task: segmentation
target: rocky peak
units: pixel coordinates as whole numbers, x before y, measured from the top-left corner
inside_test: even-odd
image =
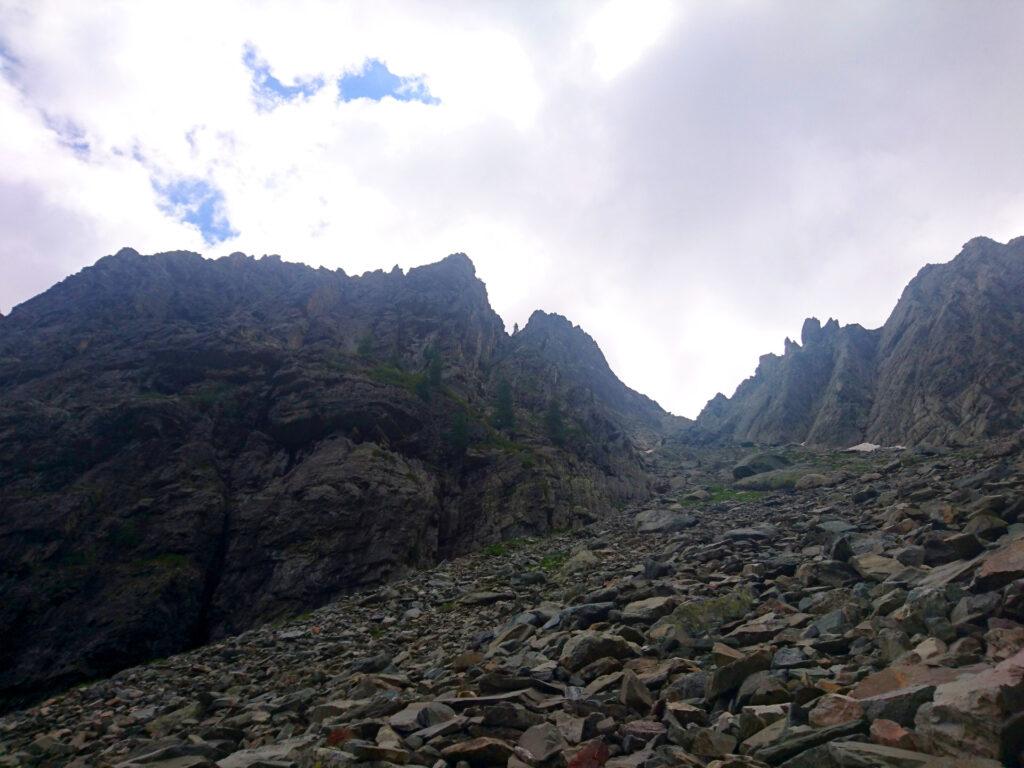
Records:
[[[981,236],[970,241],[950,263],[925,266],[908,285],[884,327],[869,331],[858,325],[841,326],[831,318],[823,327],[815,317],[805,320],[801,334],[802,346],[787,340],[784,357],[762,356],[755,375],[740,385],[732,399],[710,403],[697,419],[698,434],[759,442],[809,442],[832,445],[868,442],[887,444],[899,443],[969,441],[1014,430],[1024,414],[1024,238],[1016,238],[1005,245]]]
[[[822,329],[819,319],[812,317],[808,317],[804,322],[801,331],[801,343],[804,346],[814,343],[820,339],[822,334]]]
[[[299,613],[346,592],[395,577],[408,569],[502,540],[579,526],[615,504],[648,497],[651,488],[631,435],[638,413],[652,421],[664,413],[620,383],[591,338],[563,318],[540,314],[516,337],[508,337],[469,258],[457,253],[433,265],[353,276],[270,257],[236,253],[216,260],[181,251],[146,256],[124,248],[14,309],[0,336],[0,563],[5,563],[0,585],[0,702],[29,697],[151,657],[167,655],[284,615]]]
[[[546,396],[550,398],[557,388],[566,402],[588,403],[598,401],[622,415],[645,422],[659,422],[666,414],[654,401],[624,385],[611,369],[601,349],[592,337],[562,315],[536,310],[530,317],[525,327],[511,338],[509,347],[513,350],[517,364],[527,364],[534,379],[549,381],[549,389]]]

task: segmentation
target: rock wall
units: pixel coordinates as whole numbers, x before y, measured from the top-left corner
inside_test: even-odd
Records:
[[[692,436],[698,440],[728,439],[776,444],[790,442],[824,445],[850,445],[864,441],[881,444],[966,443],[1016,430],[1024,419],[1024,237],[1003,245],[984,237],[969,241],[959,255],[947,264],[927,266],[910,282],[885,326],[874,331],[829,320],[823,328],[814,317],[805,321],[800,344],[787,340],[784,356],[763,355],[754,376],[741,383],[732,399],[717,394],[698,417]]]
[[[0,319],[0,682],[8,704],[323,604],[332,597],[496,540],[580,525],[614,504],[646,497],[650,490],[632,427],[668,417],[656,404],[626,389],[611,372],[590,337],[565,322],[554,329],[535,323],[513,338],[507,335],[467,257],[457,254],[429,267],[358,276],[239,254],[213,261],[183,252],[144,256],[127,249],[83,271]],[[494,427],[499,388],[505,388],[512,422]],[[548,415],[557,409],[560,434],[552,436]]]

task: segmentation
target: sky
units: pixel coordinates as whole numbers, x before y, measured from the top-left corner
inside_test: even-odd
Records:
[[[618,376],[674,413],[693,417],[717,391],[730,395],[766,352],[779,353],[809,315],[876,327],[884,322],[908,280],[925,264],[948,261],[974,235],[1006,240],[1024,233],[1024,5],[1008,0],[777,0],[589,0],[578,2],[499,2],[139,1],[85,3],[0,0],[0,308],[3,312],[125,245],[144,253],[189,249],[215,258],[236,251],[360,272],[432,263],[455,251],[468,253],[509,331],[538,308],[565,315],[595,337]]]

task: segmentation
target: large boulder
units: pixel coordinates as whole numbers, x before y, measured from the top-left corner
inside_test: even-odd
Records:
[[[596,660],[607,657],[618,659],[624,659],[638,655],[628,641],[617,635],[592,631],[585,631],[574,635],[565,643],[560,659],[562,666],[571,671],[576,671]]]
[[[732,471],[733,477],[737,480],[766,472],[781,469],[792,464],[785,456],[773,453],[755,453],[746,457],[734,466]]]
[[[994,667],[979,673],[965,675],[953,681],[937,686],[932,702],[921,706],[915,718],[916,729],[929,743],[932,749],[941,754],[965,758],[973,756],[1000,758],[1004,726],[1008,718],[1024,710],[1024,649]]]
[[[1000,548],[984,557],[975,577],[975,587],[980,591],[988,591],[1000,588],[1011,582],[1024,577],[1024,539],[1019,539]]]

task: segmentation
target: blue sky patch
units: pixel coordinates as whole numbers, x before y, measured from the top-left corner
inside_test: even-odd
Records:
[[[433,105],[439,104],[440,100],[431,94],[422,75],[401,77],[390,72],[385,64],[377,59],[369,59],[364,64],[360,72],[344,74],[338,79],[339,101],[350,101],[361,98],[380,100],[386,97],[391,97],[400,101],[418,101]]]
[[[7,68],[12,68],[20,63],[16,57],[12,54],[6,44],[0,39],[0,66]]]
[[[285,102],[292,101],[298,98],[311,96],[323,87],[324,81],[322,77],[296,81],[290,85],[286,85],[273,75],[269,64],[259,56],[255,47],[251,44],[246,44],[243,51],[243,62],[252,74],[252,90],[254,99],[259,110],[268,111]]]
[[[57,117],[41,112],[42,118],[45,125],[57,135],[61,144],[70,149],[80,158],[87,158],[90,150],[90,145],[86,137],[85,131],[71,119]]]
[[[224,194],[202,178],[183,178],[165,184],[152,180],[153,187],[161,197],[160,209],[165,212],[198,228],[207,244],[213,245],[238,234],[231,226],[224,211]]]

